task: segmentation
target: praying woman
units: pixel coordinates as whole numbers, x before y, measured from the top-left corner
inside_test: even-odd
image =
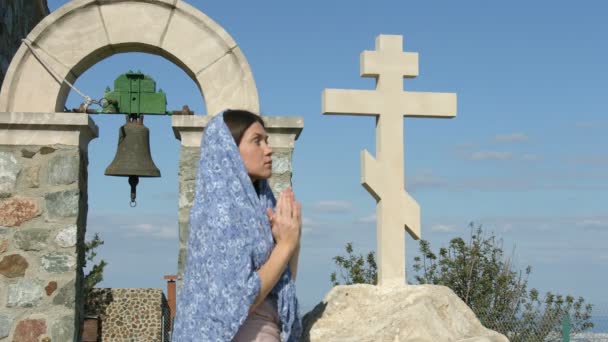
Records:
[[[271,342],[289,342],[298,341],[302,330],[295,287],[301,232],[301,204],[297,202],[291,187],[283,190],[276,201],[267,181],[272,171],[272,152],[263,121],[259,115],[243,110],[227,110],[213,117],[204,129],[193,205],[191,210],[186,266],[177,302],[172,338],[173,342],[203,341],[242,342],[246,341]]]

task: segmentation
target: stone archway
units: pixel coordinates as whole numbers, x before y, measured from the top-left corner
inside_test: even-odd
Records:
[[[212,115],[228,107],[248,109],[259,113],[259,104],[256,86],[248,63],[239,47],[225,30],[215,22],[197,9],[180,0],[117,0],[113,1],[75,0],[65,5],[42,20],[27,37],[36,52],[57,75],[59,80],[52,76],[24,43],[20,46],[10,65],[0,92],[0,112],[30,112],[49,113],[62,111],[70,88],[65,82],[61,83],[62,77],[73,83],[81,74],[97,62],[116,53],[129,52],[144,52],[158,55],[166,58],[182,68],[198,86],[205,101],[207,113]]]

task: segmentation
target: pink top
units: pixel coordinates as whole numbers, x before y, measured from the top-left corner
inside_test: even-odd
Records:
[[[254,312],[250,313],[242,325],[237,332],[236,336],[233,338],[233,342],[280,342],[280,330],[279,328],[280,322],[277,311],[276,301],[267,297],[255,310]]]

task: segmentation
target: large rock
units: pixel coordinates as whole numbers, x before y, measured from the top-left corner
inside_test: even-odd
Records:
[[[286,172],[292,172],[291,159],[291,152],[280,152],[278,153],[273,153],[272,158],[272,171],[273,175],[276,174],[282,174]]]
[[[78,214],[79,194],[79,189],[71,189],[73,190],[68,190],[51,193],[45,195],[46,206],[49,216],[55,218],[75,216]]]
[[[334,287],[322,302],[304,317],[304,334],[302,341],[375,341],[403,342],[407,341],[426,342],[444,341],[489,342],[508,342],[506,337],[483,327],[470,308],[447,287],[431,285],[414,285],[390,287],[380,287],[360,284],[356,285]]]
[[[36,342],[40,341],[40,337],[47,332],[47,325],[45,320],[41,319],[27,319],[19,322],[16,327],[13,336],[13,341],[26,342]]]
[[[0,274],[4,275],[5,277],[10,278],[23,277],[29,265],[26,259],[22,256],[18,254],[11,254],[13,255],[8,255],[2,258],[0,262]]]
[[[24,185],[30,188],[38,188],[40,185],[40,165],[36,165],[25,168],[24,175]]]
[[[181,181],[195,180],[196,178],[198,167],[198,163],[200,159],[200,148],[192,148],[182,147],[180,154],[180,161],[179,165],[178,175],[181,176]]]
[[[15,188],[17,177],[21,171],[21,167],[12,153],[8,152],[0,152],[0,198],[7,197],[11,196]]]
[[[55,241],[59,246],[66,248],[75,246],[77,241],[77,226],[73,224],[61,230],[56,236]]]
[[[57,294],[53,300],[53,304],[58,305],[63,305],[69,308],[73,309],[75,306],[75,299],[76,295],[75,286],[75,281],[71,280],[59,290]]]
[[[51,328],[51,333],[52,341],[69,341],[73,339],[74,333],[74,315],[68,315],[60,318],[55,321]]]
[[[64,155],[58,155],[51,159],[48,164],[48,183],[52,185],[65,185],[73,183],[78,180],[79,166],[79,159],[77,155],[72,155],[66,154]]]
[[[28,251],[39,251],[47,248],[46,242],[50,235],[50,231],[47,229],[39,229],[30,229],[17,231],[14,235],[14,239],[18,247],[23,250]]]
[[[0,254],[3,254],[8,248],[9,243],[8,239],[0,239]]]
[[[184,181],[179,183],[179,189],[178,204],[179,208],[191,207],[194,199],[195,191],[195,181]]]
[[[32,280],[28,279],[20,279],[17,283],[9,284],[8,288],[7,305],[8,308],[17,307],[34,307],[43,299],[43,285],[42,281],[36,279]]]
[[[11,327],[13,323],[13,318],[5,314],[0,314],[0,339],[2,339],[6,337],[10,334]]]
[[[42,256],[40,264],[42,269],[47,272],[52,273],[60,273],[67,272],[73,269],[76,265],[76,258],[72,254],[62,253],[53,253]]]
[[[18,226],[27,221],[39,215],[40,213],[38,203],[35,199],[29,198],[11,198],[4,201],[0,202],[0,226]]]

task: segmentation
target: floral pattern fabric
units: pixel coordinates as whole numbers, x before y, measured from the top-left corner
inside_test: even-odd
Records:
[[[266,180],[260,181],[259,197],[250,179],[233,138],[220,113],[210,120],[203,133],[200,162],[196,181],[194,202],[190,214],[190,226],[187,261],[182,285],[178,297],[172,337],[173,342],[200,341],[231,341],[246,318],[249,310],[261,288],[261,281],[257,271],[268,259],[274,246],[269,220],[265,208],[274,208],[276,201]],[[301,323],[299,317],[295,286],[288,266],[269,295],[276,298],[281,327],[281,340],[286,342],[297,341],[301,333]]]

